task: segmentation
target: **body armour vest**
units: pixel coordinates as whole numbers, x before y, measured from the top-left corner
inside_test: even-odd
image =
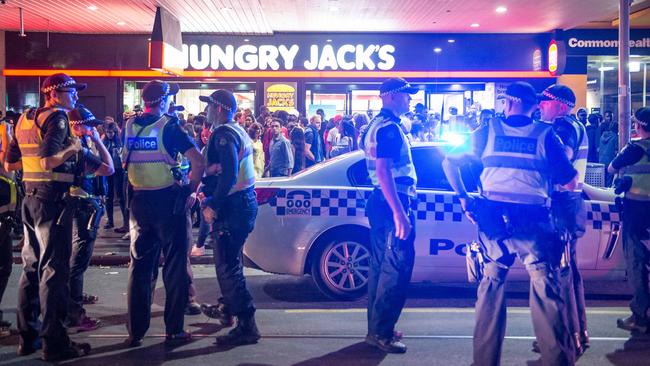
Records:
[[[650,139],[646,139],[633,142],[633,143],[643,148],[644,152],[643,157],[636,163],[625,168],[625,176],[628,176],[632,178],[632,185],[628,192],[625,193],[625,197],[628,199],[643,201],[650,201]]]
[[[545,147],[546,134],[551,130],[551,125],[538,122],[534,122],[522,127],[512,127],[506,124],[499,119],[493,119],[489,125],[488,140],[481,159],[484,166],[480,179],[483,188],[482,195],[492,201],[524,204],[547,205],[550,185]]]
[[[16,126],[15,137],[17,139],[20,151],[23,170],[23,181],[28,182],[57,182],[72,183],[74,178],[73,173],[56,172],[52,170],[46,170],[41,166],[39,152],[39,146],[42,144],[43,140],[40,126],[54,113],[61,111],[65,113],[62,109],[54,108],[48,108],[37,114],[32,110],[25,112],[20,118]],[[66,125],[62,128],[68,128],[66,120]]]
[[[237,123],[233,122],[229,122],[218,127],[219,128],[228,128],[237,134],[239,140],[238,161],[238,174],[236,183],[231,189],[228,194],[229,195],[239,192],[251,187],[255,185],[255,175],[253,155],[253,144],[247,132]]]
[[[135,124],[135,118],[130,119],[126,125],[125,137],[126,143],[124,151],[124,161],[129,157],[128,166],[128,180],[135,190],[157,190],[166,188],[172,186],[175,182],[171,169],[178,165],[177,160],[170,155],[164,146],[163,139],[163,134],[164,128],[171,119],[169,115],[163,115],[155,122],[149,125],[143,127]]]
[[[403,142],[400,151],[399,159],[395,160],[391,167],[391,171],[393,178],[396,182],[397,193],[402,193],[414,197],[416,194],[416,189],[417,177],[411,154],[410,145],[409,141],[399,126],[397,126]],[[369,126],[363,142],[363,147],[365,154],[368,173],[373,185],[378,188],[380,187],[376,171],[377,149],[377,134],[380,129],[391,124],[397,124],[393,121],[386,118],[380,114],[373,119]],[[400,184],[398,178],[410,178],[413,184]]]
[[[589,144],[585,126],[580,122],[568,117],[561,117],[575,130],[578,147],[573,150],[573,156],[571,160],[573,167],[577,170],[578,180],[576,187],[573,192],[578,193],[582,193],[586,174]],[[556,191],[563,192],[567,191],[567,189],[560,185],[556,184],[554,188]]]

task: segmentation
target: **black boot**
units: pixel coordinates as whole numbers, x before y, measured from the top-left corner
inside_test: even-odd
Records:
[[[216,338],[216,344],[227,346],[236,346],[257,343],[261,336],[258,329],[253,315],[249,316],[238,316],[237,326],[227,334]]]
[[[208,304],[201,304],[200,307],[201,312],[208,317],[219,320],[221,324],[225,327],[229,327],[234,325],[234,317],[230,313],[227,306],[223,303],[221,297],[215,305]]]

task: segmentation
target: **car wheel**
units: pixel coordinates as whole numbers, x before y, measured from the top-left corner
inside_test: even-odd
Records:
[[[329,240],[323,240],[324,244],[319,246],[312,262],[311,274],[320,291],[332,298],[342,300],[354,300],[366,294],[370,265],[370,251],[367,237],[360,233],[351,236],[348,230],[347,234],[340,231],[339,235],[335,235]]]

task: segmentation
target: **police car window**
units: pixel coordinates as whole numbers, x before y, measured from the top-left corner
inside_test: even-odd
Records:
[[[350,167],[348,171],[348,178],[352,186],[363,187],[368,187],[372,186],[371,181],[367,172],[366,163],[365,159],[361,159]]]

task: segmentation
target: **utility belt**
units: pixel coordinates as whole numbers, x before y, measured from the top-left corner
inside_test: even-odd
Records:
[[[34,197],[44,201],[50,202],[57,203],[63,202],[68,194],[68,190],[63,190],[58,188],[48,187],[42,184],[36,185],[32,185],[26,184],[26,191],[25,193],[26,197]]]
[[[540,224],[548,223],[550,229],[551,217],[549,207],[538,205],[508,203],[489,200],[483,197],[477,197],[472,201],[472,205],[468,209],[476,217],[478,226],[480,231],[485,234],[488,239],[493,240],[509,237],[517,233],[535,232],[540,228]]]
[[[88,214],[88,221],[86,224],[87,231],[95,231],[99,229],[100,222],[104,212],[105,208],[100,198],[92,196],[90,197],[82,197],[74,196],[69,193],[66,193],[63,200],[65,205],[63,210],[57,219],[57,225],[65,225],[74,215],[78,211]]]

